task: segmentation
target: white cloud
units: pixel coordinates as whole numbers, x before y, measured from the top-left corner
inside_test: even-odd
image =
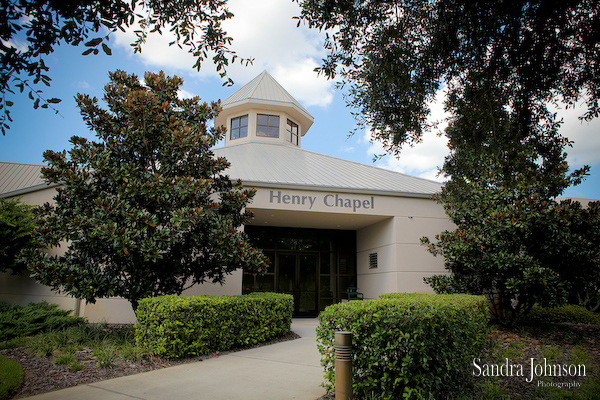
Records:
[[[240,86],[266,70],[301,103],[306,106],[314,105],[325,107],[333,102],[334,84],[323,77],[318,77],[313,71],[325,54],[322,48],[323,38],[322,34],[315,30],[310,30],[303,26],[297,27],[297,22],[292,18],[300,13],[298,2],[276,0],[264,0],[258,2],[243,0],[231,0],[227,3],[229,9],[235,16],[230,20],[224,22],[223,26],[228,35],[234,39],[230,48],[243,58],[254,58],[253,65],[246,67],[237,62],[227,68],[228,75]],[[196,76],[220,79],[210,59],[205,61],[199,73],[192,69],[195,60],[185,49],[167,45],[175,38],[166,28],[162,35],[150,34],[139,57],[146,64],[153,67],[174,69],[187,72]],[[115,42],[117,46],[130,49],[130,45],[136,38],[133,27],[125,33],[115,33]]]
[[[567,161],[574,167],[581,166],[585,164],[592,165],[600,163],[600,119],[596,118],[590,122],[580,121],[578,117],[586,111],[585,104],[579,107],[566,109],[564,108],[557,110],[559,118],[563,118],[564,122],[560,129],[561,134],[574,142],[572,148],[566,148],[568,154]]]
[[[328,81],[325,77],[317,77],[314,68],[317,67],[317,63],[308,58],[298,63],[287,65],[276,65],[271,73],[276,80],[297,100],[304,106],[318,106],[325,107],[332,103],[334,95],[334,91],[332,81]]]
[[[195,97],[196,95],[190,92],[183,89],[179,89],[177,93],[179,99],[187,99]]]
[[[29,47],[29,44],[25,41],[18,38],[13,38],[9,41],[7,41],[3,39],[0,39],[0,41],[4,47],[14,47],[17,51],[24,52],[28,51]]]

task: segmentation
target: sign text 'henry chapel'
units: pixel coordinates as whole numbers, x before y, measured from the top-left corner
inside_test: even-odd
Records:
[[[288,194],[284,192],[271,190],[269,196],[269,202],[272,203],[290,205],[300,205],[307,206],[310,211],[318,202],[328,207],[351,209],[353,213],[361,209],[374,209],[374,197],[372,196],[367,199],[360,199],[349,197],[345,197],[338,194],[326,194],[318,196],[304,195]]]

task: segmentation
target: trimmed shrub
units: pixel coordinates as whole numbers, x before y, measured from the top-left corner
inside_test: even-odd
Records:
[[[325,386],[329,393],[335,388],[334,335],[336,331],[349,331],[353,333],[353,390],[356,398],[376,398],[387,399],[410,398],[414,396],[437,396],[451,391],[469,376],[473,358],[477,357],[485,343],[489,319],[486,299],[482,296],[407,294],[383,294],[379,300],[358,301],[336,304],[325,309],[319,316],[320,324],[317,329],[318,346],[322,356],[322,364],[325,369]]]
[[[23,377],[23,372],[20,364],[5,357],[0,355],[0,399],[7,399],[13,391],[21,385]]]
[[[193,297],[171,296],[156,297],[142,300],[136,312],[138,321],[136,325],[136,341],[138,345],[160,356],[175,358],[195,356],[214,351],[223,351],[239,347],[250,346],[285,335],[290,332],[293,308],[293,299],[291,295],[272,293],[253,293],[249,295],[237,296],[197,296]]]
[[[568,305],[560,307],[546,308],[536,305],[531,310],[525,319],[529,323],[560,323],[567,322],[572,323],[595,324],[600,324],[600,314],[592,312],[581,306],[577,305]]]
[[[38,303],[31,303],[24,307],[4,303],[0,303],[0,341],[9,340],[16,337],[21,337],[34,335],[38,333],[61,329],[71,326],[80,325],[86,323],[84,318],[69,315],[72,311],[58,309],[58,305],[48,303],[43,301]]]

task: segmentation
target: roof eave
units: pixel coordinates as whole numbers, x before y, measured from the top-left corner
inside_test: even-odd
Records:
[[[317,185],[280,183],[260,181],[242,181],[243,185],[247,187],[271,189],[305,190],[310,191],[330,192],[355,194],[388,196],[395,197],[401,197],[420,198],[431,199],[435,193],[400,192],[396,191],[376,189],[355,188],[328,186],[321,186]]]
[[[12,191],[8,192],[0,193],[0,198],[11,198],[31,193],[60,186],[59,184],[40,184],[37,185]]]

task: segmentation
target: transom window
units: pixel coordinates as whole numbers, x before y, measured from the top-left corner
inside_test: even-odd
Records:
[[[248,133],[248,115],[237,117],[231,119],[231,124],[230,139],[232,140],[240,138],[247,137]]]
[[[292,121],[288,119],[287,122],[287,141],[290,142],[295,145],[298,146],[298,125]]]
[[[279,116],[275,115],[257,114],[257,136],[266,137],[271,137],[275,138],[279,137]]]

